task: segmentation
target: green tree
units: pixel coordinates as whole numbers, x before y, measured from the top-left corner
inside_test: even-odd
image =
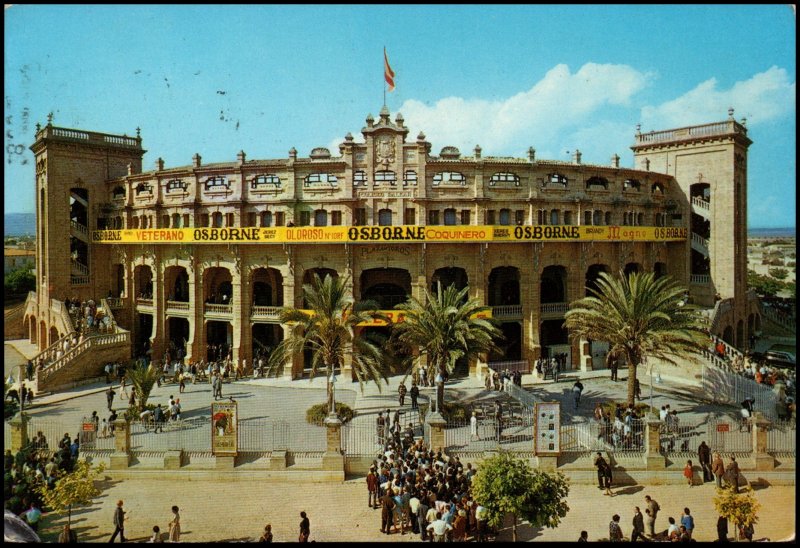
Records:
[[[36,281],[30,264],[26,266],[13,270],[4,276],[4,291],[5,295],[16,295],[26,293],[35,289]]]
[[[311,284],[303,284],[303,295],[309,311],[286,307],[280,314],[280,321],[293,326],[290,336],[279,343],[270,355],[267,365],[269,373],[276,371],[293,355],[301,355],[306,349],[311,351],[311,379],[315,376],[318,370],[324,370],[328,379],[327,396],[329,414],[335,414],[333,387],[330,382],[332,375],[344,362],[344,356],[352,350],[352,368],[362,390],[365,381],[374,381],[380,389],[380,379],[387,381],[380,348],[365,338],[355,335],[356,325],[384,318],[377,310],[377,304],[365,302],[356,307],[352,298],[348,296],[347,281],[328,275],[322,281],[316,273]]]
[[[658,278],[652,273],[632,273],[627,276],[620,272],[617,278],[605,272],[600,274],[596,288],[589,288],[591,295],[571,303],[570,309],[565,316],[565,324],[573,340],[581,338],[609,342],[609,354],[626,357],[628,368],[628,404],[634,404],[637,368],[645,357],[675,364],[674,358],[694,359],[707,348],[709,341],[706,331],[707,322],[694,305],[685,304],[685,289],[676,283],[668,276]]]
[[[788,270],[784,268],[769,268],[769,275],[779,280],[784,280],[788,275]]]
[[[484,460],[472,480],[471,487],[475,501],[487,509],[487,520],[490,526],[497,527],[502,525],[507,514],[511,514],[513,518],[512,539],[517,541],[517,518],[525,520],[533,527],[556,528],[570,509],[566,501],[569,491],[569,483],[562,473],[552,474],[531,468],[524,459],[515,458],[510,452],[502,451],[496,455]]]
[[[127,368],[126,377],[136,393],[138,410],[143,412],[150,394],[154,386],[162,373],[155,367],[151,364],[146,367],[142,367],[133,363]]]
[[[749,288],[754,290],[757,294],[766,297],[775,297],[784,287],[783,283],[769,276],[759,274],[752,270],[748,269],[747,278],[747,283]]]
[[[395,307],[406,315],[403,321],[394,325],[394,332],[398,339],[410,349],[419,349],[421,354],[426,354],[430,367],[428,372],[431,377],[452,373],[457,361],[462,358],[470,361],[483,354],[493,351],[499,351],[493,340],[502,338],[502,334],[492,321],[482,318],[491,308],[481,305],[477,299],[467,299],[469,287],[458,290],[453,284],[443,290],[439,282],[436,295],[426,290],[424,303],[413,297]],[[436,409],[441,412],[444,401],[444,383],[437,383]]]
[[[68,473],[63,473],[58,477],[54,486],[50,489],[45,482],[37,485],[36,490],[42,497],[43,504],[59,514],[68,513],[68,523],[71,529],[71,511],[73,507],[88,504],[102,492],[93,484],[97,478],[105,469],[102,463],[93,469],[86,460],[78,460],[74,466],[73,471]]]
[[[760,504],[754,496],[751,488],[747,487],[737,494],[733,488],[717,488],[717,494],[713,500],[716,509],[719,515],[728,519],[729,523],[733,523],[737,528],[737,539],[738,537],[738,528],[753,525],[758,522],[758,518],[757,514],[760,509]]]

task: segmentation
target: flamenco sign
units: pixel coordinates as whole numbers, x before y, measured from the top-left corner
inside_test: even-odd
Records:
[[[216,455],[232,456],[236,456],[238,452],[238,415],[236,402],[213,402],[211,408],[211,422],[212,430],[211,441],[212,453]]]
[[[486,225],[432,226],[403,225],[399,226],[374,226],[284,227],[144,229],[96,230],[92,232],[92,242],[102,244],[175,244],[251,243],[256,244],[315,243],[401,243],[430,242],[435,243],[524,242],[528,241],[571,242],[633,241],[648,242],[686,241],[689,229],[677,227],[543,225],[527,226],[490,226]]]

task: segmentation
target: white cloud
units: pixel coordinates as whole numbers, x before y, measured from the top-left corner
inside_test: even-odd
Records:
[[[749,124],[756,124],[780,118],[794,111],[796,100],[795,94],[796,83],[790,81],[786,70],[774,66],[764,72],[756,74],[748,80],[737,82],[728,90],[718,90],[716,79],[712,78],[700,84],[684,95],[655,107],[651,106],[642,108],[642,122],[644,127],[651,129],[670,128],[704,123],[726,119],[728,107],[734,107],[736,118],[747,117]]]
[[[606,105],[628,105],[632,97],[646,86],[652,78],[651,74],[639,72],[625,65],[587,63],[573,74],[566,65],[560,64],[553,68],[530,89],[500,101],[447,97],[430,106],[416,100],[407,100],[400,109],[413,136],[422,130],[435,148],[434,152],[446,145],[456,145],[466,154],[477,144],[481,145],[487,155],[517,154],[521,143],[536,146],[538,142],[549,148],[565,132],[589,121],[591,115]]]

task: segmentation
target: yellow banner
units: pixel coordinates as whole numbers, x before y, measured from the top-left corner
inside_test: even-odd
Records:
[[[214,244],[223,242],[268,244],[273,243],[321,244],[330,243],[407,243],[422,242],[445,243],[511,242],[542,241],[552,242],[623,241],[655,242],[666,241],[685,241],[688,236],[688,229],[677,227],[542,225],[510,226],[427,226],[406,225],[402,226],[318,227],[224,228],[131,229],[119,230],[96,230],[92,232],[92,242],[106,244],[175,244]]]
[[[365,322],[361,322],[357,324],[360,327],[371,327],[384,326],[390,323],[402,323],[405,319],[405,312],[396,310],[380,310],[379,312],[387,317],[389,321],[375,319]],[[471,318],[488,319],[492,319],[492,310],[490,308],[484,312],[472,315]],[[314,310],[303,310],[300,311],[310,315],[314,314]]]

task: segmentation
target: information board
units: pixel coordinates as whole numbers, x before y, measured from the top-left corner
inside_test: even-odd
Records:
[[[534,450],[536,455],[551,456],[558,456],[560,452],[560,402],[539,402],[535,404],[536,419],[535,424],[535,438]]]

